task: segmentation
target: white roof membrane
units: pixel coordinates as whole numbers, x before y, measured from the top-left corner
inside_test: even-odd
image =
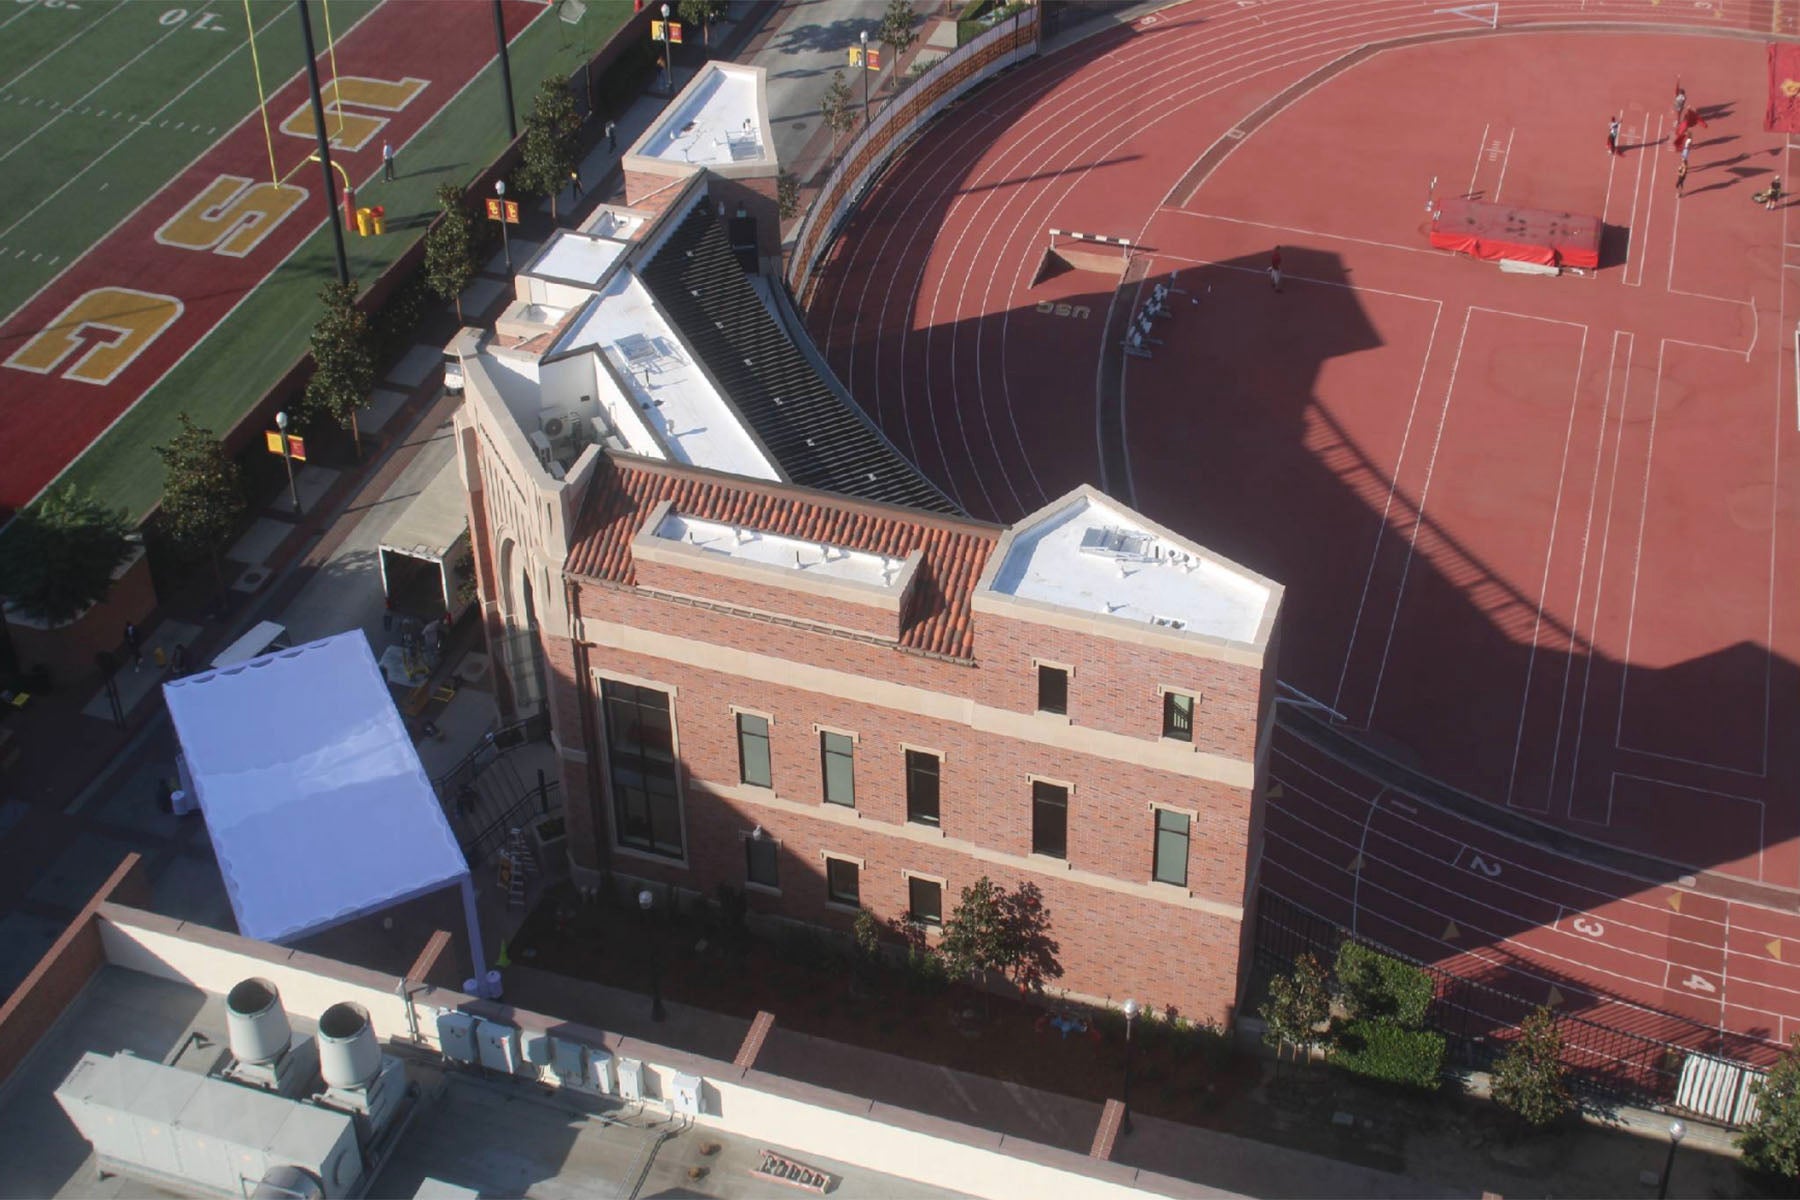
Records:
[[[882,587],[891,586],[905,566],[903,559],[780,535],[730,524],[670,513],[659,523],[652,536],[689,545],[704,551],[740,560]]]

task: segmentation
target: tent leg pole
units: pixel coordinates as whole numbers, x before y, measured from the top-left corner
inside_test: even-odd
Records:
[[[473,972],[477,994],[485,997],[487,969],[485,960],[474,887],[471,876],[465,873],[460,883]]]

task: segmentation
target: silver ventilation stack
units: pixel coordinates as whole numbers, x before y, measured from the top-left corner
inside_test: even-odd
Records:
[[[230,1080],[292,1098],[301,1095],[311,1083],[316,1063],[316,1048],[311,1038],[294,1036],[275,984],[265,979],[252,977],[233,986],[226,999],[228,1041],[233,1060],[223,1073]]]
[[[319,1068],[327,1090],[316,1099],[321,1104],[366,1118],[365,1140],[382,1132],[407,1090],[403,1063],[382,1053],[366,1009],[355,1003],[338,1003],[325,1010],[318,1021]]]

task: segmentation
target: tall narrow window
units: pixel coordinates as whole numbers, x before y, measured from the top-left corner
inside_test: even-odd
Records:
[[[766,718],[746,713],[739,713],[736,717],[740,755],[740,778],[743,783],[767,788],[772,786],[772,780],[769,735],[769,724]]]
[[[619,845],[679,859],[684,853],[673,746],[673,734],[668,695],[655,689],[602,680],[602,704],[616,835]]]
[[[907,820],[911,822],[936,826],[940,823],[940,760],[936,755],[908,749],[905,756],[906,766]]]
[[[823,792],[824,802],[851,807],[855,806],[854,767],[854,743],[851,737],[845,734],[821,731],[821,749]]]
[[[1157,808],[1154,853],[1153,877],[1156,881],[1185,887],[1187,883],[1190,819],[1186,814]]]
[[[1067,714],[1068,682],[1069,675],[1067,669],[1039,664],[1037,668],[1038,682],[1037,710],[1042,712],[1063,715]]]
[[[1068,790],[1064,787],[1042,781],[1034,781],[1032,800],[1032,852],[1060,859],[1067,858],[1067,832]]]
[[[833,903],[860,908],[859,866],[856,862],[844,859],[827,857],[826,861],[827,889],[828,900]]]
[[[942,926],[942,885],[938,881],[914,876],[908,878],[909,890],[909,917],[915,923],[932,926]]]
[[[746,882],[771,889],[779,889],[778,850],[776,840],[762,833],[760,826],[754,835],[745,839],[746,861]]]
[[[1164,693],[1163,714],[1163,737],[1188,742],[1193,741],[1193,719],[1194,697],[1188,694],[1169,691]]]

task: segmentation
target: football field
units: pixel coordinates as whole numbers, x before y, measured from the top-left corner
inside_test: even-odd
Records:
[[[80,483],[139,517],[155,505],[162,478],[154,447],[167,441],[182,411],[223,435],[305,350],[319,286],[334,268],[305,80],[300,23],[290,0],[212,0],[179,8],[163,0],[0,0],[0,170],[10,203],[0,207],[0,520],[59,480]],[[428,221],[440,183],[467,183],[507,142],[494,53],[493,7],[478,0],[310,0],[309,7],[339,178],[358,188],[359,202],[386,206],[390,233],[348,242],[351,273],[366,285],[407,248]],[[540,78],[570,71],[606,40],[630,11],[626,0],[590,3],[579,25],[552,19],[537,0],[503,0],[520,120]],[[381,179],[382,144],[398,150],[398,177]]]

